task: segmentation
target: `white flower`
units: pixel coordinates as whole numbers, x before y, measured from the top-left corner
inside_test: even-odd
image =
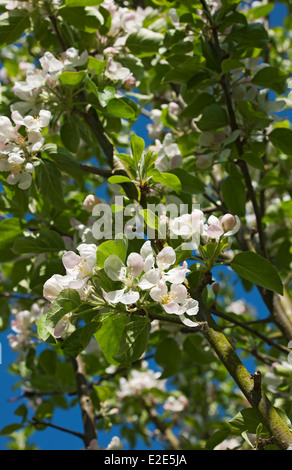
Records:
[[[97,246],[94,244],[80,244],[77,249],[81,255],[77,255],[75,252],[71,251],[68,252],[63,255],[62,260],[64,266],[66,270],[66,274],[74,279],[73,281],[70,281],[70,287],[74,289],[79,289],[83,287],[92,275],[94,271],[96,264],[96,256]]]
[[[133,370],[129,378],[121,377],[119,381],[119,389],[116,396],[120,399],[130,396],[138,395],[142,393],[146,390],[149,390],[153,388],[156,388],[162,391],[165,391],[166,380],[160,379],[162,373],[154,371],[150,369],[149,370],[143,371]]]
[[[123,448],[123,446],[121,441],[118,436],[114,436],[111,441],[108,445],[106,449],[107,450],[122,450]]]
[[[144,259],[144,271],[145,273],[141,278],[138,284],[141,289],[145,290],[153,287],[162,281],[179,284],[184,282],[187,273],[190,272],[186,262],[181,266],[168,270],[176,262],[176,254],[172,247],[165,247],[159,252],[156,258],[156,263],[157,267],[155,267],[155,260],[149,240],[142,246],[140,253]]]
[[[105,293],[105,298],[108,302],[116,304],[120,302],[127,305],[135,303],[139,300],[140,295],[137,289],[138,283],[138,279],[144,268],[144,261],[141,255],[137,253],[131,253],[128,257],[126,267],[117,255],[112,255],[104,262],[104,269],[111,280],[120,281],[125,285],[122,289]]]
[[[158,152],[158,156],[155,162],[155,167],[161,171],[167,171],[180,166],[182,161],[182,157],[178,145],[174,142],[173,137],[171,133],[167,133],[164,138],[162,143],[158,140],[155,141],[155,146],[151,147]]]
[[[87,292],[86,287],[87,282],[93,274],[96,267],[96,253],[97,247],[93,244],[82,244],[77,247],[77,249],[81,255],[78,255],[72,251],[66,252],[61,259],[66,270],[66,275],[63,276],[58,274],[53,275],[52,277],[45,282],[43,290],[43,296],[52,303],[62,290],[69,288],[77,290],[79,294],[82,298],[86,297]]]
[[[165,312],[169,314],[181,315],[186,314],[190,316],[196,315],[199,309],[198,302],[195,300],[190,298],[187,291],[186,287],[182,284],[172,284],[169,290],[165,282],[159,282],[159,284],[151,289],[150,294],[151,298],[161,304]]]
[[[194,209],[191,214],[184,214],[181,216],[170,220],[170,231],[174,234],[181,237],[185,240],[192,240],[192,245],[193,249],[197,249],[200,243],[200,237],[203,231],[204,221],[204,216],[203,212],[197,209]]]
[[[187,399],[184,395],[181,395],[177,398],[173,396],[169,396],[163,406],[164,410],[174,412],[180,412],[184,410],[188,405],[188,403],[189,403]]]

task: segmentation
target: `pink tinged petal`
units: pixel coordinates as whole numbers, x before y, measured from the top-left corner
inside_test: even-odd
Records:
[[[172,269],[165,273],[163,277],[167,281],[174,284],[180,284],[184,282],[187,273],[191,272],[190,271],[187,267],[187,263],[184,262],[183,266],[180,266]]]
[[[120,290],[113,291],[106,293],[105,293],[104,297],[106,301],[110,302],[115,304],[120,302],[123,296],[126,289],[122,289]]]
[[[18,111],[13,111],[11,115],[11,118],[14,122],[16,124],[19,126],[25,125],[24,124],[24,120],[23,118]]]
[[[70,274],[72,270],[77,265],[81,262],[81,257],[76,254],[75,252],[71,251],[69,251],[63,255],[62,260],[64,266],[66,270],[67,274]]]
[[[145,258],[144,265],[144,272],[146,273],[154,267],[154,264],[155,260],[153,254],[151,253]]]
[[[120,300],[120,302],[126,305],[133,304],[135,304],[139,299],[139,292],[135,291],[134,291],[130,289],[129,291],[124,293]]]
[[[149,271],[142,276],[138,284],[138,286],[142,289],[148,289],[154,287],[159,282],[160,278],[160,271],[157,269],[150,269]]]
[[[64,288],[68,287],[69,282],[73,279],[69,276],[63,276],[56,274],[49,279],[45,282],[43,290],[43,294],[44,298],[45,298],[51,302],[53,302],[55,299]]]
[[[51,117],[51,112],[46,110],[41,110],[39,113],[39,123],[40,127],[48,127]]]
[[[183,314],[179,316],[181,317],[180,318],[183,324],[189,327],[194,327],[198,326],[198,323],[194,322],[190,319],[188,318]]]
[[[216,225],[221,226],[221,224],[219,218],[215,217],[217,216],[211,215],[208,219],[208,225]]]
[[[74,280],[70,281],[69,285],[68,286],[69,288],[77,290],[82,289],[85,285],[89,278],[90,277],[86,277],[86,278]]]
[[[97,246],[94,244],[80,244],[77,248],[77,249],[79,252],[82,259],[86,259],[87,262],[92,269],[96,264],[96,258]]]
[[[185,308],[184,307],[179,305],[177,302],[173,301],[168,303],[162,305],[162,306],[166,313],[171,314],[180,315],[184,313],[185,312]]]
[[[179,285],[173,284],[171,287],[171,292],[173,293],[175,301],[179,303],[183,303],[186,301],[187,297],[187,291],[186,287],[182,284],[177,284]]]
[[[212,224],[207,228],[206,233],[208,237],[215,239],[220,238],[224,233],[223,229],[218,225]]]
[[[142,246],[140,250],[140,254],[144,260],[150,255],[153,255],[153,251],[151,246],[151,242],[148,240]]]
[[[134,275],[134,277],[139,277],[142,272],[144,268],[144,261],[141,255],[137,253],[131,253],[128,257],[127,261],[127,265],[130,271],[130,273]]]
[[[157,263],[160,269],[168,269],[171,265],[175,263],[176,259],[176,255],[174,250],[170,247],[166,247],[161,250],[157,256]]]
[[[150,295],[153,300],[159,302],[161,302],[162,296],[163,298],[166,294],[167,296],[167,288],[166,284],[162,283],[159,283],[158,286],[152,288],[150,292]]]
[[[186,311],[186,313],[190,316],[196,315],[199,311],[199,305],[198,301],[194,300],[195,299],[190,299],[187,304]]]

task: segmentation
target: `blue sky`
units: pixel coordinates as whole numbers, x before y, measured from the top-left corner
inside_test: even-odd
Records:
[[[0,429],[9,424],[19,422],[21,419],[14,415],[14,411],[23,402],[12,402],[8,400],[13,397],[20,396],[21,390],[12,390],[17,380],[17,376],[16,378],[7,373],[7,367],[16,359],[16,354],[11,351],[7,341],[7,331],[0,334],[0,342],[2,346],[2,365],[0,365],[0,378],[1,382],[0,397],[0,404],[1,414]],[[42,450],[74,450],[82,448],[82,442],[74,436],[47,428],[45,431],[35,433],[31,440]],[[260,318],[267,316],[268,312],[260,297],[256,288],[249,292],[245,292],[236,275],[232,274],[231,282],[236,283],[236,294],[239,299],[244,298],[246,302],[251,304],[255,307]],[[55,412],[53,422],[82,433],[82,424],[79,406],[77,406],[70,411],[70,414],[59,409]],[[280,25],[287,11],[286,7],[282,4],[276,2],[271,18],[271,26],[275,26]],[[134,129],[136,133],[147,139],[146,126],[148,119],[142,116],[136,124]],[[103,432],[99,434],[99,442],[102,447],[107,445],[110,441],[112,436],[118,434],[118,430],[112,429],[110,433]],[[0,436],[0,450],[6,450],[5,444],[8,438]],[[152,449],[156,450],[161,448],[159,443],[153,443]],[[218,276],[220,268],[217,268],[214,272],[214,277]],[[141,441],[136,448],[141,449],[145,448]],[[250,362],[245,365],[252,368],[252,363]],[[103,187],[101,191],[105,191]]]

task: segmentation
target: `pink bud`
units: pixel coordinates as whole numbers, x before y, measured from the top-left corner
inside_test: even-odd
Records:
[[[132,75],[128,77],[123,83],[124,88],[127,89],[131,89],[135,87],[136,85],[136,78]]]
[[[237,221],[234,215],[230,214],[225,214],[221,219],[221,224],[225,232],[227,232],[231,230],[236,226],[237,222]]]
[[[97,205],[100,201],[100,199],[94,195],[88,195],[85,199],[83,203],[83,206],[86,211],[91,212],[92,212],[93,209],[95,205]]]

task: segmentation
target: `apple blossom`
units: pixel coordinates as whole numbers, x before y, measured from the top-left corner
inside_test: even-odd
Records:
[[[105,298],[108,302],[116,304],[120,302],[127,305],[136,303],[139,299],[140,295],[137,289],[138,285],[138,279],[144,268],[144,261],[141,255],[137,253],[131,253],[127,259],[126,267],[117,255],[111,255],[105,262],[104,269],[111,280],[120,281],[125,285],[122,289],[105,293]]]
[[[159,302],[166,313],[171,314],[180,315],[184,324],[190,323],[191,326],[196,326],[196,324],[192,322],[184,315],[186,314],[190,316],[196,315],[199,310],[198,302],[195,300],[190,298],[187,291],[186,287],[182,284],[172,284],[169,290],[165,282],[159,282],[157,286],[153,287],[150,291],[150,295],[153,300]]]
[[[218,239],[222,236],[228,237],[237,233],[240,228],[240,219],[235,215],[230,214],[226,214],[219,218],[214,216],[210,216],[206,224],[204,225],[203,236],[204,237],[212,239]]]
[[[55,274],[45,282],[43,290],[43,296],[52,303],[62,290],[67,288],[76,289],[82,297],[86,297],[87,293],[86,286],[87,282],[94,273],[95,269],[97,269],[96,264],[96,253],[97,247],[93,244],[82,244],[77,247],[79,255],[72,251],[66,252],[61,259],[66,270],[66,275]]]
[[[166,381],[165,379],[161,379],[161,372],[155,372],[151,369],[148,369],[145,371],[132,370],[132,371],[128,379],[122,376],[119,380],[119,389],[117,392],[117,396],[120,400],[126,397],[138,395],[142,393],[153,388],[156,388],[162,391],[165,391]]]

